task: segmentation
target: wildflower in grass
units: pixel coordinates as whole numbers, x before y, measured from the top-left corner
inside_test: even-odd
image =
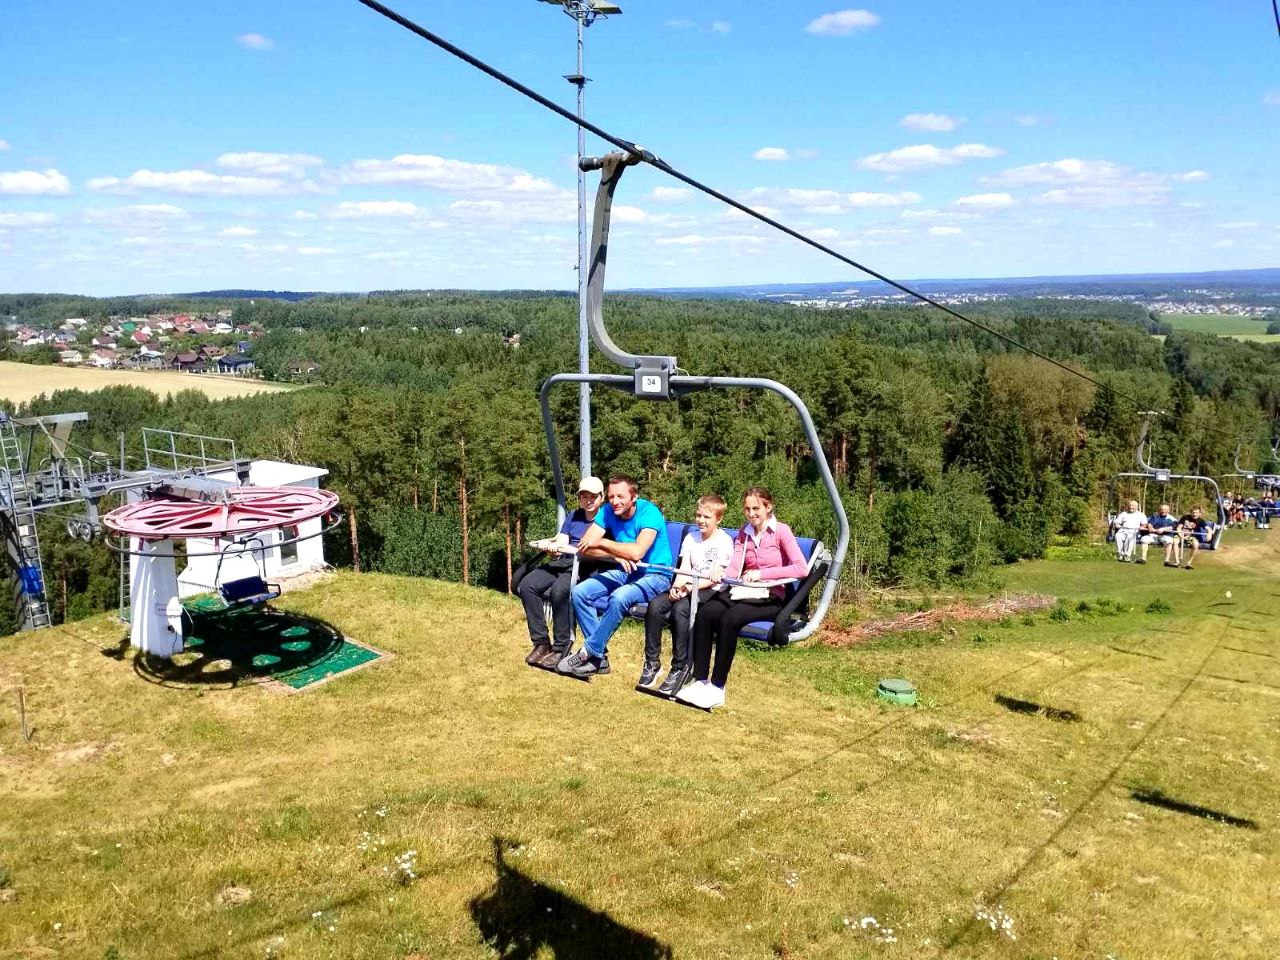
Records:
[[[408,850],[394,858],[394,867],[390,868],[384,867],[384,874],[391,877],[402,886],[406,886],[417,879],[416,850]]]
[[[1017,939],[1014,929],[1014,920],[1004,909],[1002,904],[992,908],[980,905],[975,910],[974,918],[987,924],[993,932],[999,933],[1011,940]]]

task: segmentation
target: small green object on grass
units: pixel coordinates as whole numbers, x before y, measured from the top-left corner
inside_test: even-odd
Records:
[[[917,694],[914,685],[905,679],[886,679],[879,682],[877,690],[877,697],[898,705],[911,706],[917,704]]]

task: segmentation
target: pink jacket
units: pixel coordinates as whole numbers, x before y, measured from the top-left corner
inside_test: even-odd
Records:
[[[734,551],[727,568],[726,576],[739,579],[746,570],[757,570],[763,581],[803,579],[808,573],[807,563],[789,526],[774,518],[774,530],[766,529],[761,533],[758,549],[751,535],[752,528],[748,523],[738,531],[734,539]],[[783,584],[770,589],[771,596],[782,599],[787,590]]]

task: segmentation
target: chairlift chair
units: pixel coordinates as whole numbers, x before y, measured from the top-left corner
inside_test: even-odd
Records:
[[[1217,519],[1212,533],[1204,537],[1198,536],[1203,550],[1215,550],[1219,547],[1228,517],[1219,485],[1213,478],[1201,475],[1177,473],[1169,469],[1154,467],[1145,459],[1151,421],[1159,412],[1149,411],[1145,415],[1135,453],[1138,470],[1121,472],[1116,475],[1116,483],[1126,478],[1143,481],[1142,509],[1147,512],[1146,492],[1149,482],[1164,486],[1182,480],[1204,485],[1209,488],[1216,509]]]
[[[583,170],[601,170],[601,180],[596,195],[586,300],[588,327],[593,344],[610,360],[629,374],[565,373],[551,375],[540,387],[540,405],[553,474],[559,525],[567,513],[564,492],[564,476],[550,408],[550,393],[556,386],[569,383],[602,385],[642,399],[671,401],[699,391],[745,389],[772,392],[784,400],[797,412],[837,522],[837,542],[833,553],[815,539],[796,537],[810,564],[809,576],[789,587],[786,605],[775,621],[748,624],[741,635],[781,645],[805,639],[817,631],[828,610],[838,584],[850,537],[848,520],[811,415],[800,397],[786,385],[767,378],[702,376],[680,373],[675,357],[630,354],[616,345],[605,328],[602,311],[612,201],[624,169],[642,161],[635,153],[614,152],[601,158],[583,158]],[[819,583],[823,584],[812,612],[807,612],[807,602]],[[672,542],[673,556],[678,556],[683,529]],[[667,535],[674,536],[671,528],[686,525],[670,523]]]

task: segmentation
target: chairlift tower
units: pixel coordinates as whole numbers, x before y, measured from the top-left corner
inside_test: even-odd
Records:
[[[585,155],[585,129],[579,124],[577,128],[577,155],[578,245],[577,249],[579,374],[588,374],[590,345],[587,304],[587,281],[586,180],[582,162]],[[621,8],[608,0],[539,0],[557,6],[576,23],[577,52],[576,71],[564,78],[577,89],[577,117],[584,119],[585,85],[589,79],[584,74],[584,30],[598,19],[621,14]],[[582,381],[579,385],[579,418],[580,424],[579,467],[583,476],[592,473],[592,458],[590,404],[591,385]]]

